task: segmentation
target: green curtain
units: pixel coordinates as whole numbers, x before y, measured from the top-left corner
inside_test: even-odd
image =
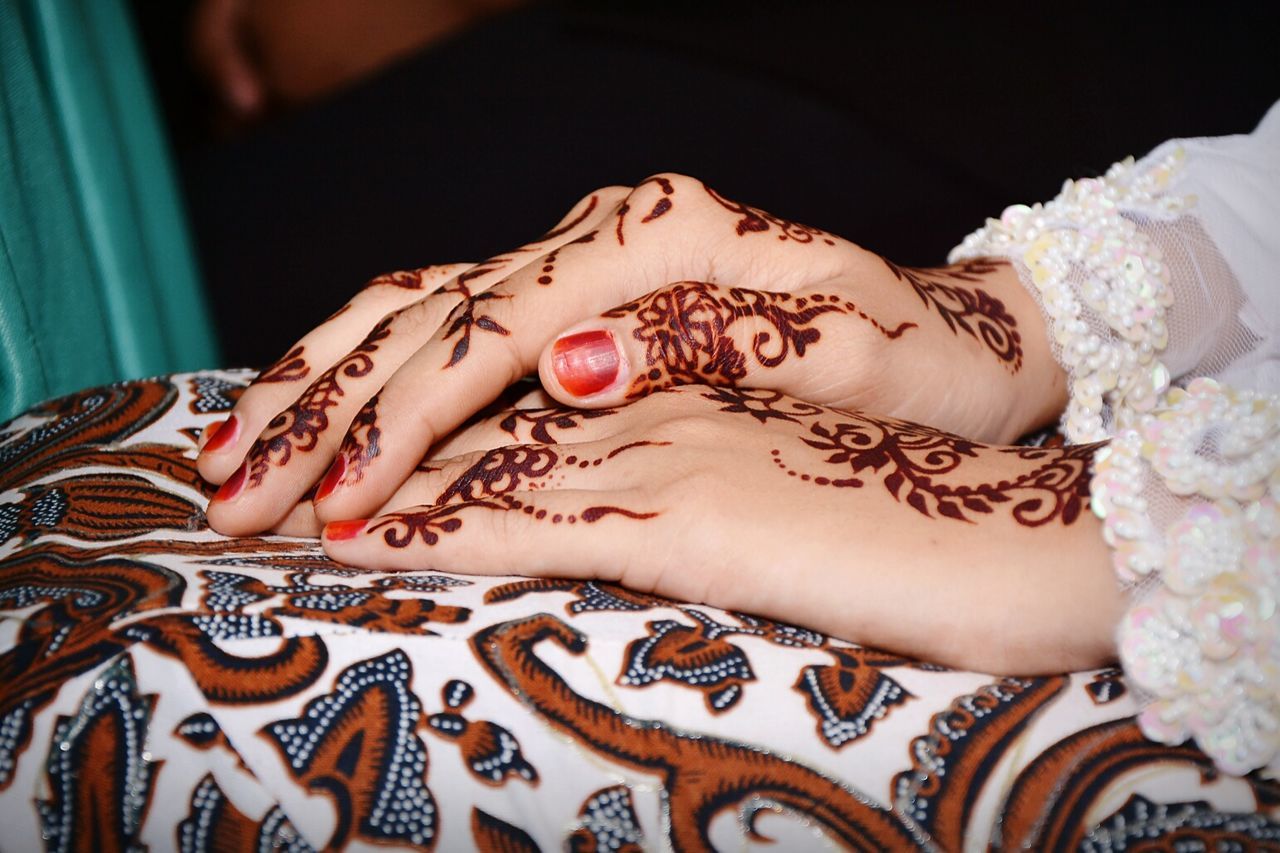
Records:
[[[217,365],[216,343],[205,304],[163,134],[131,22],[121,0],[0,0],[0,419],[5,419],[38,401],[97,383]]]

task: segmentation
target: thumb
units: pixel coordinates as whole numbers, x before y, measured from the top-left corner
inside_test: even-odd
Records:
[[[799,295],[742,289],[692,281],[669,285],[565,330],[544,349],[538,365],[543,386],[553,397],[566,404],[587,409],[619,405],[672,385],[695,384],[726,385],[795,392],[803,385],[804,366],[797,363],[823,335],[817,326],[824,315],[848,313],[848,305],[838,297],[823,294]]]

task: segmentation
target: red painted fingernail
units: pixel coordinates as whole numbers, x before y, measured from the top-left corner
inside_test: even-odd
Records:
[[[236,414],[226,420],[210,425],[209,437],[202,448],[202,452],[217,452],[231,445],[239,437],[240,427]]]
[[[562,337],[553,345],[552,360],[553,368],[557,378],[563,388],[574,396],[587,396],[597,393],[610,386],[616,380],[620,364],[619,354],[612,335],[608,331],[592,330]]]
[[[326,524],[322,534],[325,539],[340,541],[352,539],[364,531],[368,523],[367,519],[338,520]]]
[[[345,454],[340,453],[334,460],[318,487],[313,499],[313,503],[318,503],[331,495],[340,484],[346,473],[346,461]]]
[[[224,502],[234,500],[241,492],[246,484],[248,465],[247,460],[226,480],[214,495],[213,500]]]

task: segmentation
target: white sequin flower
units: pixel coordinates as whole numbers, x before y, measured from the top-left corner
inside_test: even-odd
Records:
[[[1188,211],[1195,200],[1173,193],[1182,153],[1177,149],[1158,159],[1116,164],[1102,179],[1067,182],[1058,198],[1044,205],[1011,207],[952,251],[951,260],[994,255],[1012,259],[1046,316],[1053,350],[1069,377],[1070,399],[1061,424],[1069,442],[1112,440],[1095,455],[1090,507],[1101,520],[1116,574],[1135,599],[1119,627],[1118,644],[1129,682],[1149,699],[1138,720],[1147,737],[1170,744],[1193,738],[1223,771],[1240,775],[1261,767],[1280,777],[1280,414],[1280,397],[1226,388],[1205,377],[1176,388],[1160,358],[1168,343],[1167,312],[1174,298],[1163,257],[1136,223],[1140,220],[1168,220]]]

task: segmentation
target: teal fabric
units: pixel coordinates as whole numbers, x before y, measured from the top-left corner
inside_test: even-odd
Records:
[[[132,27],[122,0],[0,0],[0,419],[8,418],[37,401],[103,382],[217,365],[216,346],[160,125]]]

